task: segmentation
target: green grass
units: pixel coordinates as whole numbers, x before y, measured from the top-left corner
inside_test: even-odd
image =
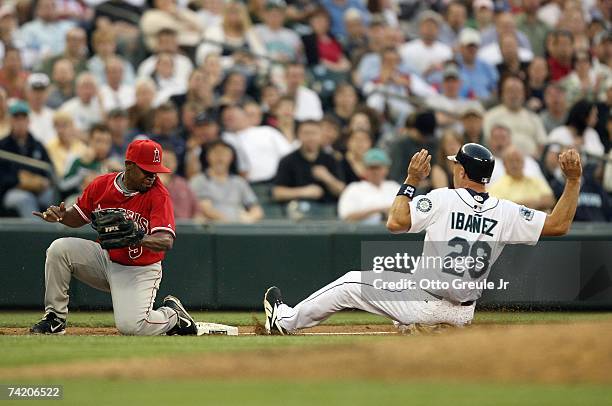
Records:
[[[528,323],[588,321],[612,320],[612,312],[517,312],[513,311],[501,312],[477,312],[473,323],[523,324]],[[264,321],[264,314],[260,312],[192,312],[193,317],[199,321],[207,321],[240,326],[253,325],[253,316],[257,317],[260,321]],[[69,314],[68,322],[70,326],[79,327],[110,327],[114,326],[113,312],[84,312],[74,311]],[[357,311],[345,311],[334,315],[323,324],[344,325],[369,324],[389,324],[389,320],[383,317]],[[5,311],[0,313],[0,327],[29,327],[43,316],[41,312],[27,311]]]
[[[405,404],[413,406],[438,405],[468,406],[477,405],[495,405],[499,406],[520,405],[524,406],[549,404],[558,406],[571,405],[607,405],[612,396],[612,387],[581,385],[577,386],[456,383],[408,382],[410,383],[361,381],[308,382],[230,381],[148,381],[73,380],[57,383],[64,384],[64,399],[60,404],[64,406],[75,405],[147,405],[241,405],[349,405],[353,406],[378,404],[385,405]],[[3,401],[3,405],[41,404],[37,402],[18,401],[9,402]]]

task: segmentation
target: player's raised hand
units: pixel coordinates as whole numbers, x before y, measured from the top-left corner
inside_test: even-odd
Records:
[[[578,152],[574,149],[569,149],[559,155],[559,162],[561,169],[565,176],[569,180],[576,180],[580,179],[582,173],[582,169],[580,156]]]
[[[422,150],[414,154],[409,165],[408,170],[408,177],[407,183],[417,186],[420,182],[428,176],[431,170],[431,156],[426,149],[420,149]]]
[[[48,209],[41,213],[36,211],[32,212],[32,214],[43,219],[48,222],[61,222],[66,212],[65,203],[61,202],[59,206],[52,205]]]

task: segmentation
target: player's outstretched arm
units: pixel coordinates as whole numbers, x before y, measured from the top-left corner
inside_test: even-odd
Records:
[[[569,230],[576,211],[580,188],[580,182],[582,171],[580,156],[574,148],[560,154],[559,159],[560,166],[566,179],[564,190],[553,210],[551,214],[547,215],[541,234],[543,236],[558,236],[566,234]]]
[[[395,198],[390,210],[386,226],[391,233],[401,233],[409,231],[411,227],[411,219],[409,202],[413,199],[405,194],[399,194]],[[415,189],[420,182],[428,176],[431,170],[431,157],[427,150],[424,149],[414,154],[409,165],[407,177],[404,183],[406,185],[410,185]]]
[[[52,205],[43,212],[38,212],[36,211],[32,212],[33,215],[39,217],[47,222],[54,223],[60,223],[73,228],[78,228],[88,223],[81,217],[81,216],[74,207],[65,208],[65,203],[61,202],[59,206]]]

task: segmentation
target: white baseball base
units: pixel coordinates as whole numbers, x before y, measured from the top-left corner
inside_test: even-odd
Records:
[[[238,327],[220,324],[215,323],[201,322],[196,322],[196,326],[198,331],[197,336],[206,335],[219,335],[238,336]]]

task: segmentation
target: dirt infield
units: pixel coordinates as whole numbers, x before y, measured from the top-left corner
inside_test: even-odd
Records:
[[[535,325],[478,325],[462,329],[447,329],[437,334],[399,335],[357,342],[347,346],[329,345],[316,347],[272,349],[235,353],[217,353],[141,359],[94,361],[0,369],[0,379],[31,378],[72,378],[91,377],[136,379],[153,378],[200,378],[335,379],[379,379],[395,381],[417,379],[479,380],[483,382],[582,383],[612,383],[612,321]],[[348,332],[347,326],[323,326],[319,329]],[[359,326],[360,329],[381,331],[392,326]],[[92,333],[103,329],[90,329]],[[69,333],[78,333],[77,328]]]

